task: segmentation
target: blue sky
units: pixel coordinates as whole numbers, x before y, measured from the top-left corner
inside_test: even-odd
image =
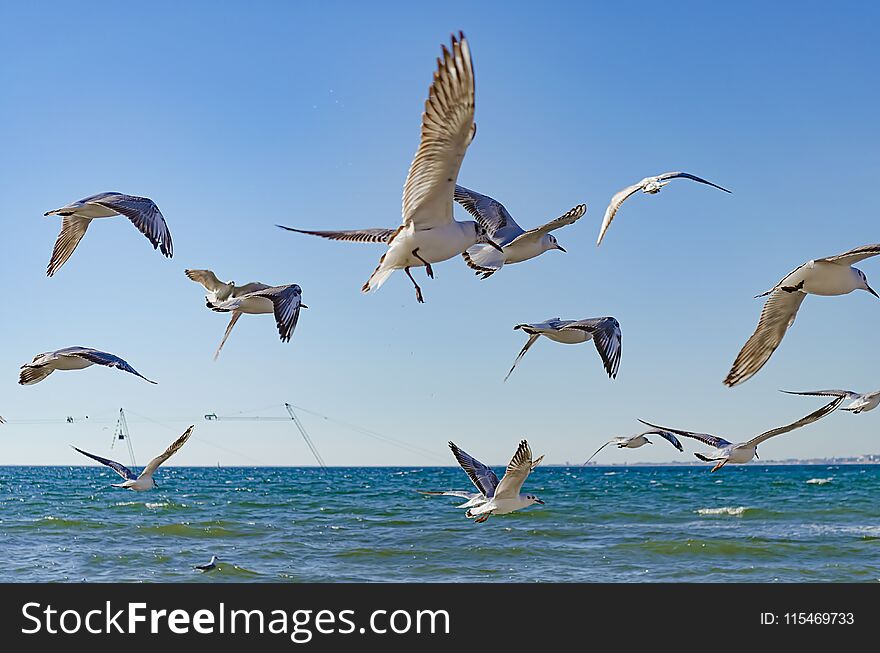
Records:
[[[880,302],[866,293],[808,300],[779,350],[756,378],[732,390],[720,383],[761,312],[759,294],[802,261],[878,241],[876,181],[880,172],[876,27],[880,8],[870,3],[728,3],[431,3],[55,3],[3,3],[0,22],[9,27],[0,48],[3,248],[0,266],[8,289],[0,334],[0,411],[11,423],[3,427],[3,464],[82,464],[68,442],[106,455],[117,408],[126,407],[141,465],[193,421],[196,436],[174,459],[175,464],[310,464],[311,456],[290,423],[203,422],[204,413],[282,416],[284,400],[426,449],[432,456],[396,448],[304,413],[303,420],[328,464],[451,464],[448,439],[490,463],[505,463],[523,436],[550,462],[581,461],[611,435],[637,432],[638,418],[741,440],[798,418],[821,405],[819,400],[781,395],[777,390],[842,387],[865,391],[880,387],[873,369]],[[420,116],[441,43],[460,28],[469,37],[475,66],[478,133],[465,158],[459,183],[498,198],[527,229],[586,201],[587,216],[555,234],[569,253],[551,252],[480,282],[458,259],[436,265],[433,282],[417,271],[427,302],[417,306],[407,277],[397,272],[377,294],[359,293],[382,251],[381,247],[329,242],[279,231],[275,222],[314,229],[399,225],[401,188],[418,142]],[[105,189],[147,196],[158,202],[173,234],[175,257],[166,261],[122,218],[95,223],[66,266],[51,280],[44,272],[60,224],[43,212]],[[270,316],[244,316],[216,364],[211,358],[227,319],[204,308],[202,289],[182,275],[185,267],[210,267],[223,279],[301,284],[307,305],[291,343],[281,344]],[[512,325],[554,317],[578,318],[615,315],[623,327],[623,357],[617,381],[607,379],[592,345],[535,344],[506,385],[501,381],[525,339]],[[855,455],[879,451],[877,414],[840,414],[761,446],[762,458]],[[160,385],[104,368],[56,374],[34,387],[17,386],[18,367],[39,352],[77,344],[115,352]],[[732,195],[680,180],[656,196],[636,196],[626,203],[599,250],[594,243],[605,205],[615,191],[647,175],[679,168],[733,189]],[[635,451],[603,450],[602,462],[690,459],[661,443]],[[876,288],[880,281],[880,259],[860,264]],[[65,415],[90,416],[90,421],[66,425]]]

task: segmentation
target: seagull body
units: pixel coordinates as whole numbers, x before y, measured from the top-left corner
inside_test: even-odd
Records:
[[[419,493],[431,496],[451,496],[466,499],[465,502],[454,507],[459,508],[468,508],[482,504],[489,500],[482,492],[473,492],[453,490],[445,491],[423,491],[419,490]]]
[[[540,336],[544,336],[556,342],[567,344],[577,344],[593,340],[609,377],[615,379],[619,367],[621,354],[621,332],[619,322],[613,317],[596,318],[581,320],[566,320],[556,317],[540,323],[515,325],[514,330],[522,329],[530,337],[518,355],[504,380],[507,380],[521,359]]]
[[[663,186],[667,185],[671,179],[684,178],[708,185],[728,193],[732,192],[706,180],[684,172],[673,171],[650,177],[646,177],[639,182],[623,189],[613,196],[605,213],[597,241],[597,247],[601,244],[606,232],[622,204],[626,199],[640,191],[650,195],[659,193]]]
[[[770,290],[757,297],[768,296],[755,331],[742,348],[724,381],[725,385],[732,387],[747,380],[761,369],[779,345],[787,330],[793,323],[801,305],[808,294],[827,296],[845,295],[856,290],[864,290],[878,297],[877,293],[868,285],[865,274],[851,265],[880,253],[880,244],[872,244],[858,247],[838,255],[809,261],[795,269]]]
[[[714,449],[704,454],[694,453],[699,460],[716,463],[711,471],[715,472],[726,464],[745,464],[757,457],[757,446],[772,437],[789,432],[812,423],[836,410],[845,398],[837,396],[833,401],[816,411],[797,421],[782,427],[775,428],[761,434],[745,442],[733,443],[720,437],[708,434],[692,432],[654,425],[643,420],[638,420],[650,427],[671,432],[680,436],[695,439],[708,445]]]
[[[219,558],[215,555],[213,555],[208,563],[201,565],[194,565],[192,569],[206,572],[216,568]]]
[[[147,379],[124,360],[112,354],[95,349],[77,346],[65,348],[51,352],[39,354],[32,361],[21,366],[20,378],[19,383],[23,385],[32,385],[41,381],[56,370],[66,371],[83,369],[96,364],[116,368],[135,375],[153,384],[157,382]]]
[[[490,238],[502,248],[501,252],[489,245],[474,245],[462,254],[467,264],[485,279],[490,276],[504,265],[521,262],[538,256],[549,250],[565,251],[550,232],[573,223],[586,213],[586,204],[581,204],[571,209],[560,217],[532,230],[526,231],[520,227],[502,204],[492,198],[457,185],[455,189],[454,200],[467,210],[487,231]]]
[[[614,444],[619,448],[626,448],[633,449],[641,447],[647,444],[654,444],[645,436],[654,434],[663,438],[669,442],[679,451],[684,451],[680,442],[672,432],[660,429],[654,429],[630,436],[616,436],[597,449],[583,465],[587,465],[600,451],[610,444]]]
[[[459,448],[452,441],[448,443],[457,461],[471,479],[480,494],[485,500],[469,508],[465,514],[469,518],[473,518],[476,523],[483,523],[493,514],[507,514],[536,503],[544,505],[544,502],[535,496],[520,493],[523,484],[531,471],[541,463],[544,455],[533,461],[531,451],[526,440],[522,439],[500,482],[494,471]],[[473,500],[480,501],[476,496]]]
[[[111,468],[125,480],[121,483],[110,485],[113,487],[127,489],[138,492],[151,490],[158,486],[152,476],[161,464],[163,463],[181,448],[191,436],[194,426],[191,426],[161,454],[149,462],[139,475],[135,475],[130,469],[118,462],[89,453],[76,447],[72,447],[80,453],[98,462]]]
[[[52,276],[69,258],[86,232],[93,219],[113,217],[124,215],[148,238],[155,249],[159,249],[168,258],[173,257],[173,247],[170,232],[164,219],[156,204],[148,198],[133,196],[115,192],[107,192],[94,195],[55,210],[45,212],[45,216],[57,215],[62,216],[62,229],[56,241],[47,271],[47,276]]]
[[[362,288],[363,292],[378,290],[395,270],[403,269],[415,287],[417,301],[424,302],[421,290],[410,273],[410,268],[424,266],[429,277],[434,278],[431,264],[449,259],[462,253],[479,242],[501,249],[489,237],[485,227],[474,221],[459,222],[453,219],[453,199],[455,183],[465,153],[475,134],[474,111],[474,77],[469,46],[463,35],[458,38],[453,37],[450,51],[444,45],[422,117],[421,141],[409,171],[404,188],[402,208],[403,223],[396,229],[373,229],[338,231],[311,231],[282,227],[286,229],[337,240],[382,243],[388,247],[375,270]]]
[[[816,391],[795,392],[787,391],[781,391],[790,394],[809,396],[821,396],[842,397],[845,402],[850,402],[845,406],[841,405],[840,410],[851,412],[855,414],[872,410],[880,404],[880,391],[876,391],[865,393],[858,393],[846,390],[818,390]]]

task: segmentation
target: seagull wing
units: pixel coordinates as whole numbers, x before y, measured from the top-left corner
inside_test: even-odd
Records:
[[[237,310],[231,312],[231,317],[226,329],[223,337],[214,355],[214,360],[217,360],[224,345],[235,325],[243,313]]]
[[[298,229],[281,225],[275,225],[281,228],[293,232],[317,236],[328,239],[335,240],[352,242],[388,244],[399,229],[374,228],[351,230],[306,230]]]
[[[137,477],[132,471],[120,463],[115,461],[92,454],[76,447],[71,447],[80,453],[112,469],[123,478],[127,480],[135,480]]]
[[[513,240],[510,244],[512,244],[530,239],[537,240],[552,231],[574,223],[586,213],[587,208],[585,204],[581,204],[571,209],[561,216],[539,227],[530,230],[522,234]]]
[[[107,208],[127,217],[148,239],[155,249],[159,248],[163,255],[170,258],[173,256],[173,246],[170,232],[163,216],[155,202],[148,198],[127,195],[119,193],[111,193],[89,201],[93,203]]]
[[[731,191],[709,181],[685,172],[674,171],[663,173],[657,176],[657,179],[663,181],[678,178],[683,178],[692,180],[704,184],[708,185],[728,193],[731,193]]]
[[[460,466],[468,475],[478,490],[486,497],[491,498],[494,494],[499,482],[497,476],[494,471],[462,450],[456,445],[451,440],[448,444]]]
[[[597,247],[601,244],[605,234],[621,206],[625,200],[643,188],[645,180],[627,187],[617,192],[612,198],[605,212],[597,241]]]
[[[508,499],[518,497],[523,484],[533,468],[532,452],[526,440],[522,440],[519,445],[517,450],[507,467],[506,471],[496,489],[495,494],[495,499]]]
[[[618,321],[612,317],[604,317],[577,321],[564,325],[560,330],[572,329],[584,331],[593,334],[593,341],[602,360],[606,371],[610,378],[616,378],[620,362],[622,350],[622,335]]]
[[[749,447],[756,446],[768,439],[778,435],[783,434],[812,423],[818,420],[836,410],[845,399],[845,397],[836,397],[835,399],[816,411],[788,425],[772,429],[746,442],[744,446]]]
[[[586,466],[597,454],[607,446],[617,441],[613,439],[606,442],[595,451],[581,466]]]
[[[455,184],[464,155],[475,134],[474,112],[475,94],[474,76],[468,42],[460,32],[458,40],[453,36],[451,51],[444,46],[442,59],[438,59],[438,68],[431,86],[422,119],[420,144],[410,168],[404,188],[402,206],[403,224],[413,224],[419,228],[433,228],[453,222],[453,201]]]
[[[280,337],[283,342],[289,341],[297,324],[302,305],[301,298],[301,287],[295,284],[281,286],[271,287],[237,297],[229,302],[225,302],[222,306],[230,305],[237,302],[237,306],[245,299],[251,297],[265,297],[273,302],[274,314]]]
[[[540,334],[531,334],[529,338],[517,356],[512,366],[503,380],[506,381],[512,373],[517,365],[531,347],[537,340],[540,336]]]
[[[851,391],[835,389],[831,389],[827,390],[805,391],[797,392],[799,391],[789,391],[781,390],[781,392],[794,395],[811,396],[819,396],[842,397],[847,399],[854,398],[858,394]]]
[[[451,496],[470,500],[484,495],[481,493],[476,493],[465,491],[450,490],[448,491],[428,491],[418,490],[416,491],[424,495],[435,496]]]
[[[185,275],[191,280],[198,283],[210,292],[215,292],[226,286],[216,276],[211,270],[187,269],[185,271]]]
[[[670,432],[679,436],[695,439],[715,448],[720,448],[731,444],[730,442],[720,437],[703,433],[692,432],[655,425],[640,419],[640,422],[654,429],[659,436],[661,431]]]
[[[761,369],[781,342],[788,328],[793,324],[800,306],[806,297],[805,293],[798,291],[789,292],[779,287],[771,291],[762,311],[758,325],[737,356],[724,382],[727,386],[732,387],[747,380]]]
[[[56,240],[47,270],[47,276],[52,277],[70,257],[85,234],[91,220],[75,215],[63,216],[61,230]]]
[[[652,430],[646,431],[639,435],[655,434],[663,438],[675,447],[678,451],[683,452],[683,446],[676,436],[670,431],[659,429]]]
[[[863,260],[880,254],[880,244],[869,244],[852,249],[844,253],[818,260],[836,263],[849,266]]]
[[[129,364],[124,359],[112,354],[98,350],[83,347],[81,348],[70,348],[67,350],[61,350],[57,353],[64,351],[63,355],[76,356],[83,358],[93,363],[122,370],[135,375],[153,384],[157,383],[145,377],[138,372]]]
[[[454,192],[454,200],[464,208],[486,229],[490,237],[497,243],[502,246],[510,242],[519,235],[525,233],[501,203],[494,199],[463,187],[456,184]]]
[[[137,478],[141,478],[152,475],[162,463],[163,463],[175,453],[187,442],[193,431],[195,425],[192,425],[161,454],[150,461]]]

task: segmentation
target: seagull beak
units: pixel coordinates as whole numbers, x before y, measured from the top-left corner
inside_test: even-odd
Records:
[[[301,303],[300,308],[307,309],[310,307],[306,306],[308,305],[302,304]]]
[[[567,253],[567,250],[566,250],[561,246],[557,244],[556,246],[556,250],[557,249],[563,252],[563,253]]]
[[[880,295],[878,295],[867,283],[865,284],[866,290],[879,299],[880,299]]]
[[[503,253],[503,248],[492,240],[490,239],[488,240],[487,241],[487,245],[488,244],[497,250]]]
[[[535,499],[535,502],[539,504],[544,505],[545,503],[544,501],[539,499]]]

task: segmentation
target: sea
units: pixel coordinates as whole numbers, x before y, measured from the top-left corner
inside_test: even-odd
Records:
[[[880,465],[774,465],[756,463],[725,467],[714,474],[703,466],[569,467],[541,466],[528,479],[525,489],[546,502],[478,525],[466,518],[457,498],[420,495],[417,490],[474,489],[460,468],[322,468],[162,467],[156,477],[160,487],[144,494],[108,487],[119,478],[102,467],[0,467],[0,581],[11,582],[584,582],[880,582]],[[216,569],[202,573],[192,568],[214,556],[220,557]]]

